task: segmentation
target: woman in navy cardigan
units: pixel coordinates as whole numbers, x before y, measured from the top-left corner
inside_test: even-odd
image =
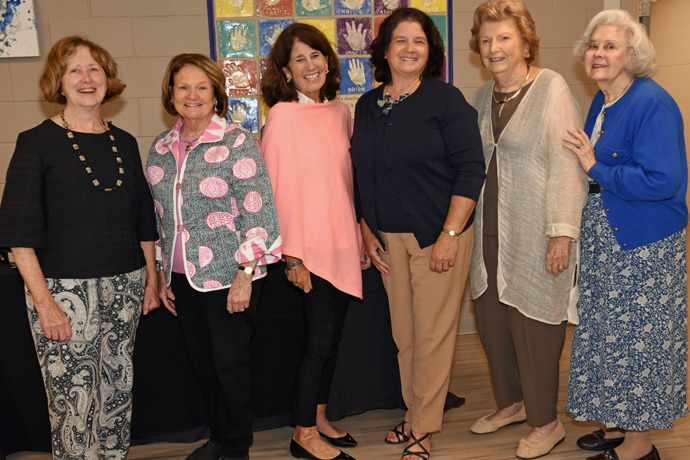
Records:
[[[656,73],[655,52],[643,27],[622,10],[608,10],[594,17],[576,48],[576,54],[584,63],[586,73],[598,84],[600,90],[594,98],[584,130],[569,130],[563,144],[579,158],[581,166],[590,175],[590,193],[583,215],[579,313],[581,323],[574,329],[567,410],[578,420],[596,420],[609,429],[596,431],[579,439],[578,446],[591,450],[608,450],[588,459],[659,459],[658,452],[651,442],[649,430],[671,428],[676,419],[687,415],[687,364],[686,205],[687,167],[682,118],[677,105],[667,92],[649,78]]]

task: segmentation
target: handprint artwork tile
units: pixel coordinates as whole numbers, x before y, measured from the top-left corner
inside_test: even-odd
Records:
[[[374,4],[374,14],[379,15],[389,15],[394,10],[400,7],[409,7],[409,0],[373,0]]]
[[[216,17],[249,17],[254,15],[254,4],[253,0],[215,0],[215,7]]]
[[[355,94],[362,94],[374,87],[373,74],[372,69],[369,64],[369,58],[355,57],[350,58],[339,58],[341,67],[340,76],[340,95]]]
[[[259,133],[258,99],[253,98],[229,98],[228,112],[226,118],[231,122],[242,127],[255,134]]]
[[[296,14],[298,16],[328,16],[332,15],[332,11],[331,0],[295,0]]]
[[[256,6],[256,16],[261,17],[277,17],[294,16],[294,0],[255,0]]]
[[[218,42],[220,57],[229,58],[244,58],[257,56],[256,35],[256,22],[251,20],[241,21],[217,21],[218,33]]]
[[[372,0],[334,0],[334,15],[371,15],[372,7]]]
[[[255,60],[247,60],[237,59],[235,60],[220,60],[219,63],[225,77],[226,83],[226,88],[228,96],[255,96],[258,94],[257,87],[257,65]]]
[[[329,19],[299,19],[297,22],[308,24],[316,28],[324,34],[331,44],[333,48],[337,52],[335,37],[335,20]]]
[[[432,13],[447,12],[447,7],[446,0],[409,0],[409,6],[420,10],[428,14]]]
[[[294,20],[290,19],[282,19],[278,20],[258,20],[259,35],[259,50],[260,56],[268,56],[277,38],[286,27],[294,23]]]
[[[340,18],[336,19],[337,52],[340,55],[364,55],[369,54],[369,48],[372,38],[372,22],[370,18],[362,18],[351,17],[347,18]]]

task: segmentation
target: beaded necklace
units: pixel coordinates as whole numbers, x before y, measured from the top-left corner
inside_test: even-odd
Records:
[[[88,164],[85,156],[81,153],[78,145],[75,140],[74,135],[70,129],[68,124],[65,119],[64,110],[60,113],[60,117],[63,123],[63,128],[67,130],[67,136],[72,141],[73,147],[84,166],[87,173],[90,177],[94,186],[106,192],[109,192],[117,189],[122,185],[123,181],[124,170],[121,157],[119,156],[114,137],[107,124],[103,119],[100,120],[108,134],[112,144],[112,150],[115,155],[116,160],[118,164],[118,171],[119,175],[114,187],[104,187],[100,184],[99,180],[94,177],[92,169]]]
[[[384,115],[388,115],[394,106],[397,105],[406,99],[415,88],[419,84],[421,83],[421,76],[420,79],[415,81],[410,89],[404,93],[394,101],[393,101],[389,91],[386,91],[384,98],[377,100],[378,106],[382,108],[382,112]],[[387,84],[384,89],[385,90],[389,89]]]

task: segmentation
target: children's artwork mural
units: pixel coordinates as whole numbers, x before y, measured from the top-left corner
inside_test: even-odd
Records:
[[[453,67],[448,61],[452,53],[448,39],[449,19],[452,15],[451,4],[448,0],[207,0],[208,4],[212,48],[211,56],[218,61],[226,78],[229,106],[228,119],[257,135],[269,110],[261,99],[260,82],[270,51],[277,38],[284,29],[295,22],[307,23],[316,27],[326,35],[338,56],[341,67],[340,77],[341,89],[338,97],[350,107],[353,115],[356,102],[362,94],[378,85],[374,80],[369,58],[369,47],[385,17],[399,7],[415,7],[429,14],[440,31],[445,45],[447,57],[442,77],[448,81],[448,69]],[[25,2],[22,0],[4,1],[0,4]]]
[[[33,0],[0,0],[0,58],[20,57],[39,56],[38,40],[37,33],[35,16],[33,4]]]

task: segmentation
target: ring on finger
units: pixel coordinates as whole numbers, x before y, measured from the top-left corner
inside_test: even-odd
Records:
[[[579,149],[581,149],[584,145],[584,143],[580,143],[577,147]]]
[[[564,266],[562,265],[558,265],[558,268],[562,270],[564,269]]]

